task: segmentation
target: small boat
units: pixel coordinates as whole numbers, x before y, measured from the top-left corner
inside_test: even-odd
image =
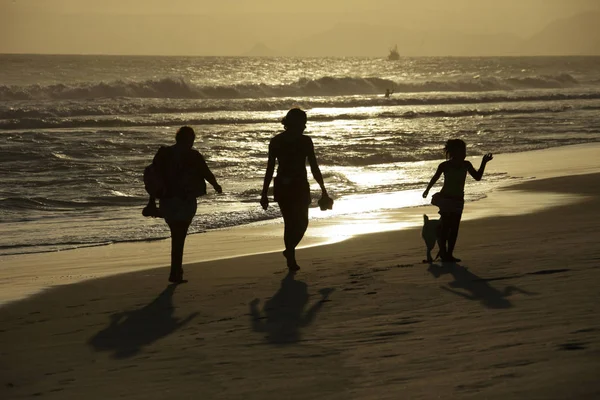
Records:
[[[400,55],[398,51],[397,45],[394,46],[394,47],[389,50],[389,53],[387,59],[391,61],[395,61],[400,59]]]

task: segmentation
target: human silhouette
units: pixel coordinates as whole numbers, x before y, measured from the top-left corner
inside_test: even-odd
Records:
[[[269,203],[267,192],[273,177],[276,161],[278,165],[277,172],[274,182],[274,199],[279,205],[284,221],[284,239],[285,249],[283,254],[287,261],[287,267],[292,271],[300,269],[295,259],[295,249],[303,237],[308,226],[308,211],[311,201],[310,188],[307,177],[306,160],[308,159],[313,177],[318,183],[322,192],[322,197],[331,209],[332,200],[328,196],[315,154],[313,143],[311,138],[303,134],[306,127],[307,119],[306,113],[302,109],[294,108],[289,111],[282,121],[285,130],[272,138],[269,145],[268,160],[260,203],[265,211],[268,207]]]
[[[127,358],[135,355],[146,345],[150,344],[161,338],[165,337],[185,325],[195,317],[196,313],[190,315],[181,321],[174,317],[174,308],[172,300],[176,285],[171,284],[160,295],[149,304],[138,310],[116,313],[111,316],[110,325],[93,336],[88,342],[96,351],[112,351],[115,358]]]
[[[385,98],[389,98],[394,92],[394,90],[386,89],[385,96],[384,94]]]
[[[160,209],[156,208],[154,196],[150,197],[149,203],[144,212],[148,214],[164,218],[170,229],[171,235],[171,266],[169,281],[175,283],[187,282],[183,279],[183,270],[182,266],[184,246],[188,229],[196,212],[197,206],[197,197],[206,194],[206,186],[204,179],[211,184],[217,193],[222,193],[222,188],[209,168],[200,152],[192,148],[195,138],[195,133],[192,127],[184,126],[179,129],[176,134],[176,143],[170,147],[162,146],[155,155],[152,165],[162,184],[159,196]]]
[[[451,139],[446,142],[445,148],[446,160],[440,164],[423,194],[423,198],[427,197],[431,188],[443,174],[445,179],[441,191],[432,196],[432,204],[438,206],[441,219],[438,240],[441,260],[445,262],[461,262],[453,254],[457,239],[459,227],[464,206],[464,189],[467,172],[477,181],[481,180],[487,163],[493,159],[492,153],[484,155],[479,169],[475,170],[472,164],[466,160],[466,143],[459,139]]]
[[[321,299],[305,311],[309,298],[307,283],[295,280],[294,274],[291,270],[281,282],[281,286],[278,290],[264,305],[262,313],[258,308],[260,299],[254,299],[250,304],[250,312],[252,320],[252,327],[255,332],[267,332],[266,338],[270,343],[277,344],[296,343],[300,338],[300,329],[309,325],[313,320],[333,290],[329,288],[320,290]]]

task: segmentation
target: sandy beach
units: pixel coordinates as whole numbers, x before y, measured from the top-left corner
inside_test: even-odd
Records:
[[[0,310],[0,398],[100,399],[111,398],[152,399],[463,399],[594,399],[600,397],[600,356],[598,288],[600,255],[598,213],[600,202],[600,145],[591,144],[497,156],[488,168],[515,176],[515,184],[493,192],[485,199],[467,204],[456,253],[463,261],[457,265],[422,264],[425,253],[419,226],[423,213],[436,215],[431,205],[363,217],[381,223],[380,231],[351,237],[322,233],[344,231],[343,224],[357,223],[346,218],[318,221],[311,225],[305,247],[297,253],[302,270],[294,276],[286,275],[280,252],[280,225],[266,224],[191,236],[186,246],[186,285],[167,285],[168,242],[125,244],[61,252],[2,257],[0,281],[3,305]]]

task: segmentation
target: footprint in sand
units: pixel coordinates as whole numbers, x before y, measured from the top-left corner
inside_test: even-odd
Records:
[[[528,275],[547,275],[551,274],[562,273],[572,271],[569,269],[553,269],[549,270],[542,270],[529,273],[525,274]]]
[[[558,346],[560,351],[561,350],[571,351],[576,350],[585,350],[587,347],[587,343],[580,343],[574,342],[572,343],[567,343],[561,344]]]
[[[375,267],[371,269],[373,273],[374,272],[385,272],[393,269],[402,268],[407,268],[412,267],[415,265],[413,264],[398,264],[394,265],[385,267]]]
[[[584,333],[589,333],[597,331],[597,329],[593,328],[583,328],[585,329],[580,329],[576,331],[572,332],[573,334]]]

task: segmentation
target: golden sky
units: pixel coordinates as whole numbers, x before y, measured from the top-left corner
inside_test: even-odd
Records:
[[[268,0],[14,0],[0,0],[0,53],[57,53],[239,55],[259,42],[280,52],[291,51],[295,45],[348,23],[357,31],[365,30],[365,40],[387,40],[380,46],[387,48],[391,42],[401,41],[405,31],[433,32],[448,31],[475,34],[509,34],[524,38],[534,35],[552,21],[592,10],[600,10],[600,0],[330,0],[278,1]],[[322,47],[318,40],[314,44],[315,52],[321,55],[330,50]],[[386,29],[387,35],[370,31]],[[354,51],[359,54],[366,51],[364,47]],[[490,43],[490,52],[493,53],[495,44]],[[304,44],[303,52],[309,51]]]

